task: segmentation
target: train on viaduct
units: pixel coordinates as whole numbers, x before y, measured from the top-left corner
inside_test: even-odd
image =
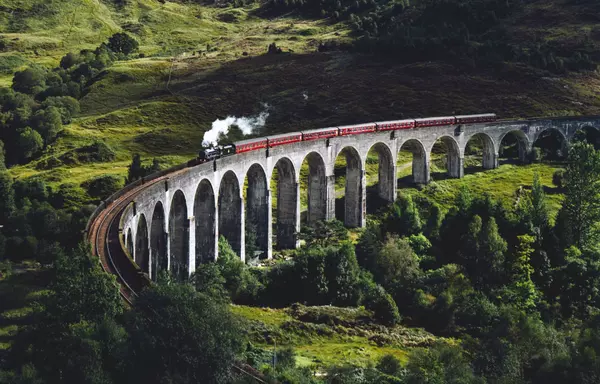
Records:
[[[391,203],[397,196],[396,164],[399,151],[409,149],[412,153],[412,176],[415,183],[424,184],[430,182],[430,160],[434,144],[440,140],[447,148],[447,170],[450,177],[461,178],[464,174],[464,158],[467,144],[477,136],[483,144],[482,164],[484,169],[497,168],[501,142],[507,134],[512,134],[517,138],[519,158],[525,161],[535,142],[545,131],[555,130],[567,144],[579,130],[600,129],[600,116],[490,121],[388,130],[302,141],[240,153],[195,165],[185,164],[154,174],[130,184],[101,203],[89,220],[85,233],[94,254],[100,257],[105,269],[118,275],[124,296],[130,295],[147,281],[155,279],[160,270],[169,270],[179,279],[190,275],[198,264],[218,258],[218,237],[224,236],[241,258],[245,259],[245,225],[253,225],[256,230],[257,245],[270,259],[274,245],[280,249],[297,247],[301,220],[300,188],[302,163],[308,162],[307,187],[307,222],[335,218],[335,185],[334,166],[338,156],[346,156],[346,171],[344,220],[347,227],[363,227],[366,221],[366,159],[370,150],[378,154],[378,196]],[[270,184],[273,177],[277,178],[276,190],[272,196]],[[275,199],[276,209],[271,208]]]

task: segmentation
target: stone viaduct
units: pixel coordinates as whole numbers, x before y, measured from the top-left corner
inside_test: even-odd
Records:
[[[578,130],[600,129],[600,116],[567,118],[502,121],[487,123],[421,128],[373,133],[302,142],[235,155],[187,168],[172,174],[165,180],[149,186],[136,195],[123,212],[120,227],[128,252],[144,272],[155,280],[158,270],[171,270],[175,276],[181,278],[193,272],[199,263],[216,259],[218,255],[218,238],[222,234],[245,261],[245,225],[252,225],[257,235],[257,246],[270,259],[274,245],[280,249],[297,247],[298,241],[296,235],[300,229],[300,170],[304,161],[308,162],[307,187],[307,221],[335,218],[335,187],[334,164],[338,156],[346,157],[345,214],[345,225],[349,227],[365,226],[366,212],[366,161],[368,152],[373,149],[378,155],[378,195],[391,203],[397,195],[396,162],[399,151],[408,149],[413,153],[412,172],[414,183],[429,183],[431,152],[435,143],[441,140],[446,146],[448,175],[459,179],[464,175],[463,162],[467,143],[475,137],[480,137],[483,144],[482,166],[485,170],[498,167],[500,144],[506,135],[514,134],[517,139],[520,159],[525,161],[534,143],[544,131],[556,130],[565,144],[570,141]],[[276,191],[272,195],[270,186],[272,179],[277,181]],[[271,208],[276,199],[276,210]]]

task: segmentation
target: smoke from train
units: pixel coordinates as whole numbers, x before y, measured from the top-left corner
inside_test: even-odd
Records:
[[[218,119],[213,122],[211,130],[204,133],[202,144],[203,147],[217,146],[220,137],[227,135],[231,126],[237,126],[245,136],[249,135],[253,133],[264,126],[269,115],[269,104],[263,104],[263,110],[258,115],[249,117],[241,117],[229,116],[224,119]]]

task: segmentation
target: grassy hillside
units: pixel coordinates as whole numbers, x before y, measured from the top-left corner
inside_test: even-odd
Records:
[[[126,30],[140,41],[140,53],[145,57],[117,63],[91,85],[89,93],[81,100],[82,113],[63,133],[57,142],[30,164],[13,168],[12,173],[18,177],[40,175],[53,184],[69,181],[80,182],[101,173],[124,174],[131,153],[140,152],[144,158],[158,157],[165,164],[175,164],[195,155],[204,132],[214,120],[229,115],[246,116],[259,112],[264,102],[270,104],[270,113],[264,133],[279,132],[337,124],[440,114],[494,111],[502,117],[520,117],[546,115],[571,115],[600,113],[600,78],[597,73],[575,73],[559,76],[520,64],[500,64],[490,69],[464,62],[431,62],[400,64],[381,58],[343,52],[317,53],[318,42],[334,39],[349,40],[349,30],[347,24],[326,19],[304,19],[292,13],[270,18],[262,16],[259,3],[240,8],[147,0],[132,0],[119,7],[110,1],[78,0],[57,1],[9,0],[0,7],[0,37],[4,47],[0,56],[0,85],[9,85],[13,71],[35,62],[53,66],[67,52],[96,46],[117,30]],[[538,40],[561,45],[575,44],[581,40],[595,48],[599,37],[593,22],[580,14],[582,7],[557,1],[539,2],[527,5],[517,16],[504,21],[512,39],[525,38],[531,31]],[[95,140],[105,140],[117,152],[117,161],[109,164],[77,164],[51,169],[38,164]],[[285,54],[265,55],[267,44],[277,42]],[[551,17],[551,11],[559,12],[564,17]],[[534,18],[542,9],[544,17]]]

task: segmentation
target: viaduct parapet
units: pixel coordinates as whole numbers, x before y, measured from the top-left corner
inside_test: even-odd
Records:
[[[558,118],[506,121],[488,123],[419,128],[337,137],[325,140],[307,141],[235,155],[195,166],[181,169],[165,176],[157,182],[150,183],[130,197],[131,202],[121,213],[119,228],[128,252],[143,271],[154,280],[159,270],[171,270],[176,277],[187,276],[193,272],[198,264],[218,257],[218,238],[222,234],[245,261],[245,226],[251,225],[256,234],[257,247],[270,259],[274,247],[281,249],[297,247],[297,234],[300,229],[300,181],[305,178],[307,185],[307,221],[312,222],[335,217],[335,184],[334,167],[337,156],[344,155],[347,161],[344,211],[345,225],[349,227],[361,227],[365,225],[366,213],[366,159],[370,150],[375,150],[379,160],[379,174],[378,195],[391,203],[397,195],[396,164],[399,151],[407,149],[413,153],[412,174],[415,183],[424,184],[430,182],[430,160],[433,147],[437,140],[444,142],[447,149],[447,168],[450,177],[460,178],[464,175],[463,167],[465,150],[469,141],[478,135],[483,143],[482,166],[486,169],[497,168],[500,145],[506,134],[513,133],[517,139],[520,159],[525,161],[535,141],[547,130],[556,130],[562,137],[565,145],[572,139],[577,131],[590,128],[600,129],[600,116],[588,117]],[[305,160],[309,166],[309,173],[301,175],[300,169]],[[272,178],[277,180],[276,192],[272,194],[270,185]],[[244,197],[245,182],[248,190]]]

